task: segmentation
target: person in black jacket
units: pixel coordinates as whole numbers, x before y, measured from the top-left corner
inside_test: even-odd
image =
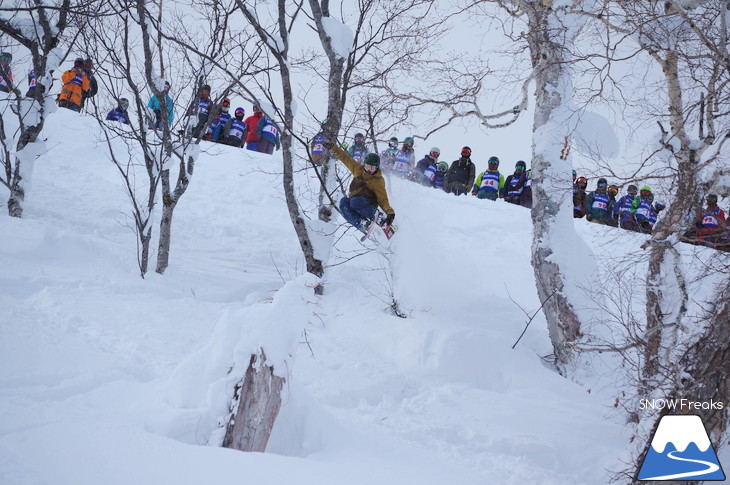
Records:
[[[98,84],[93,74],[93,61],[88,57],[84,62],[84,67],[83,69],[86,74],[89,81],[89,89],[82,92],[81,104],[81,108],[83,108],[87,99],[93,97],[98,91]]]
[[[514,173],[508,176],[504,185],[504,197],[506,202],[520,205],[521,201],[521,197],[527,178],[526,165],[524,161],[520,160],[516,164]]]
[[[461,157],[452,163],[444,179],[444,189],[448,192],[457,195],[463,195],[468,194],[475,180],[475,167],[473,163],[470,159],[471,153],[470,147],[466,146],[461,149]]]

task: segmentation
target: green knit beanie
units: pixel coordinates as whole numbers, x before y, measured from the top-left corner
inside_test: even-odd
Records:
[[[368,153],[365,157],[363,164],[366,165],[371,165],[377,167],[379,167],[380,163],[380,158],[378,154],[374,153]]]

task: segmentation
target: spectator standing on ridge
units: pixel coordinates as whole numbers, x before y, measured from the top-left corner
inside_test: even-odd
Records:
[[[98,84],[93,74],[93,63],[91,59],[87,58],[84,62],[84,70],[89,80],[89,89],[82,92],[81,108],[83,108],[87,99],[93,97],[98,91]]]
[[[260,120],[258,126],[258,135],[259,139],[258,146],[258,152],[272,155],[275,146],[277,151],[280,149],[280,137],[278,129],[268,116],[264,115]]]
[[[12,91],[13,78],[11,65],[10,64],[12,61],[12,55],[8,52],[2,52],[0,55],[0,91],[8,93]]]
[[[216,114],[210,125],[209,130],[210,139],[215,142],[223,142],[222,138],[226,137],[225,131],[221,134],[224,126],[232,117],[229,112],[230,106],[230,99],[226,97],[217,108]]]
[[[60,93],[57,98],[57,102],[58,106],[79,112],[81,107],[83,92],[89,89],[90,85],[89,80],[84,70],[84,60],[78,57],[74,63],[74,67],[63,73],[62,78],[63,85]]]
[[[608,186],[606,178],[599,178],[597,182],[597,186],[596,190],[588,194],[585,201],[585,216],[588,221],[604,224],[610,224],[613,219],[612,215],[613,209],[610,198],[607,191]]]
[[[627,194],[622,197],[616,202],[614,211],[613,212],[615,222],[623,229],[630,230],[634,230],[635,227],[631,219],[631,208],[634,200],[638,194],[638,187],[632,184],[627,187]]]
[[[34,69],[30,69],[28,73],[28,90],[26,93],[26,97],[27,97],[31,98],[35,96],[35,91],[37,88],[37,83],[34,71]]]
[[[441,161],[437,164],[435,176],[432,187],[444,190],[444,180],[447,173],[449,169],[449,163]]]
[[[246,141],[246,149],[254,151],[258,151],[258,146],[259,138],[257,133],[260,119],[263,117],[263,113],[258,105],[254,104],[253,107],[253,114],[244,120],[247,128]]]
[[[162,111],[159,99],[153,93],[146,107],[152,111],[148,121],[149,125],[149,128],[154,130],[162,128]],[[162,93],[164,95],[167,112],[167,125],[171,127],[174,119],[174,107],[172,98],[168,95],[171,87],[169,82],[165,81]]]
[[[436,174],[436,168],[440,154],[440,149],[437,147],[432,147],[429,153],[417,163],[412,176],[414,181],[430,187],[432,184]]]
[[[474,183],[472,190],[472,195],[476,195],[480,199],[486,199],[495,201],[500,197],[503,192],[505,184],[504,177],[498,170],[499,164],[499,158],[493,155],[488,161],[488,169],[478,175]]]
[[[720,235],[727,225],[724,211],[717,206],[718,197],[714,194],[709,194],[706,199],[707,207],[698,214],[696,223],[697,231],[697,244],[709,247],[716,247]]]
[[[401,149],[396,152],[395,162],[392,171],[396,175],[402,178],[408,178],[410,175],[415,163],[414,142],[413,137],[406,137],[402,145]]]
[[[361,133],[357,133],[354,137],[353,144],[347,150],[350,155],[356,162],[361,163],[367,153],[371,152],[365,143],[365,136]]]
[[[526,179],[522,193],[520,199],[520,205],[526,208],[531,209],[532,205],[532,190],[531,186],[532,182],[531,175],[531,168],[526,173]]]
[[[327,120],[324,120],[320,125],[320,130],[312,139],[310,143],[310,150],[312,162],[316,165],[322,165],[325,154],[324,140],[324,136],[323,132],[327,124]]]
[[[652,191],[650,187],[645,185],[640,188],[639,197],[635,198],[632,204],[631,213],[631,219],[634,224],[634,230],[647,234],[652,234],[653,226],[657,222],[658,213],[664,208],[664,204],[653,204],[654,199]]]
[[[458,196],[467,194],[473,185],[475,178],[475,167],[470,158],[472,152],[469,146],[464,146],[461,151],[461,157],[452,163],[448,171],[444,180],[444,187],[446,191]]]
[[[391,137],[388,144],[388,148],[381,152],[380,158],[381,162],[381,171],[386,173],[392,171],[396,158],[398,151],[398,139],[395,137]]]
[[[247,127],[244,121],[245,111],[242,107],[235,108],[234,116],[227,121],[226,122],[222,129],[221,142],[238,148],[242,148],[245,142],[245,138]]]
[[[129,125],[130,123],[128,116],[127,109],[128,111],[129,101],[125,98],[120,98],[118,102],[118,106],[110,111],[107,116],[105,120],[113,121],[117,121]]]
[[[582,218],[585,214],[586,204],[585,206],[586,198],[587,179],[582,176],[577,178],[574,187],[573,194],[574,218]]]
[[[191,136],[194,138],[198,138],[203,134],[203,130],[208,120],[210,111],[212,104],[210,97],[211,89],[210,85],[206,84],[199,89],[198,98],[194,100],[189,109],[187,115],[196,118],[193,118],[189,123],[194,125],[191,128]]]
[[[516,164],[514,173],[508,176],[504,185],[505,197],[505,201],[511,203],[519,205],[525,184],[527,180],[526,163],[520,160]]]

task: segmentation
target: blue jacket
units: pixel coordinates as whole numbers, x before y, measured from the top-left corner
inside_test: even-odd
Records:
[[[111,110],[107,115],[106,120],[117,121],[121,122],[125,124],[130,124],[127,112],[118,107]]]
[[[617,217],[620,221],[625,221],[630,219],[631,211],[632,204],[634,200],[633,196],[627,194],[619,199],[616,203],[614,210],[614,217]]]
[[[174,107],[172,98],[167,94],[165,94],[165,98],[168,115],[168,125],[171,126],[173,122],[174,116]],[[148,103],[147,107],[152,109],[152,110],[161,112],[161,106],[159,101],[157,97],[153,95],[150,99]]]

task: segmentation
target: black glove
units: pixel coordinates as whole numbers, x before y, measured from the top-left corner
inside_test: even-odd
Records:
[[[395,214],[389,214],[386,218],[384,222],[384,225],[388,226],[392,224],[394,220],[395,216]]]

